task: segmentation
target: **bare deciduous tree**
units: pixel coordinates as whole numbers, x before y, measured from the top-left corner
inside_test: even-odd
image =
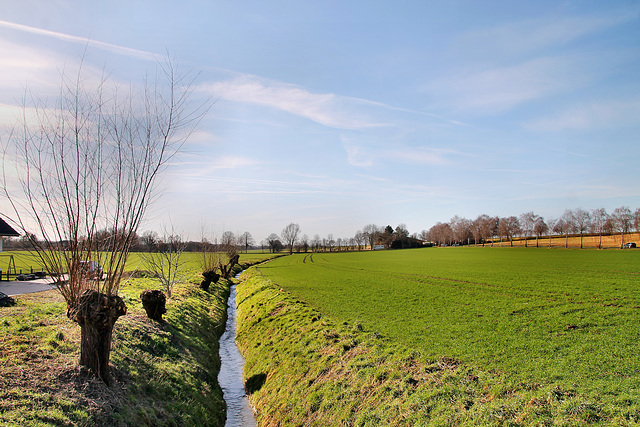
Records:
[[[443,223],[439,222],[430,228],[429,233],[430,240],[434,241],[439,245],[450,244],[453,239],[453,232],[450,225],[447,223]]]
[[[598,248],[602,250],[602,236],[605,231],[605,227],[609,216],[604,208],[601,208],[592,210],[591,219],[591,223],[590,232],[599,234],[599,241]]]
[[[304,234],[299,240],[298,249],[301,252],[308,252],[309,246],[309,239],[308,235]]]
[[[624,246],[624,234],[630,232],[633,222],[633,216],[630,208],[626,206],[621,207],[617,208],[612,212],[611,217],[613,224],[615,228],[621,235],[621,250]]]
[[[298,236],[300,232],[300,228],[298,224],[290,223],[283,229],[281,235],[285,245],[289,248],[289,253],[292,254],[293,252],[294,246],[297,240]]]
[[[562,222],[557,226],[562,225],[562,229],[565,235],[565,248],[568,248],[569,235],[572,231],[576,231],[575,220],[574,215],[572,210],[568,209],[563,213],[562,218]]]
[[[571,228],[570,215],[567,215],[566,211],[563,217],[556,219],[553,223],[552,231],[560,236],[565,235],[565,248],[568,248],[568,235]]]
[[[534,228],[536,221],[537,215],[532,211],[520,214],[520,223],[522,232],[525,239],[525,247],[528,247],[528,237],[533,234]]]
[[[539,240],[541,236],[548,232],[549,228],[547,224],[545,222],[543,217],[541,216],[536,216],[533,229],[534,233],[536,237],[536,247],[539,247]]]
[[[154,231],[145,231],[142,235],[140,239],[145,251],[150,252],[157,250],[157,246],[159,241],[159,235]]]
[[[409,245],[409,232],[407,228],[406,224],[402,223],[396,227],[395,232],[395,238],[398,243],[399,241],[400,248],[403,249],[407,246]]]
[[[369,224],[364,226],[362,231],[366,238],[371,250],[373,250],[378,238],[381,233],[380,227],[374,224]]]
[[[118,292],[129,251],[154,192],[156,177],[180,148],[206,110],[206,105],[192,110],[187,107],[194,81],[177,74],[173,62],[161,63],[161,78],[154,82],[148,81],[139,91],[134,87],[122,91],[103,76],[96,84],[79,66],[78,74],[62,73],[59,97],[50,103],[27,90],[22,105],[22,117],[9,136],[4,158],[3,177],[4,191],[14,209],[18,227],[22,229],[37,229],[41,239],[31,241],[35,251],[66,301],[69,317],[81,326],[81,349],[80,364],[88,367],[109,385],[109,360],[112,329],[118,317],[126,313],[126,307]],[[98,231],[115,230],[111,239],[98,239]],[[15,175],[7,174],[9,159],[14,161]],[[105,275],[95,274],[93,262],[100,264]]]
[[[572,219],[572,224],[573,228],[576,232],[580,233],[580,248],[583,249],[583,237],[584,233],[588,230],[591,224],[591,216],[589,212],[581,208],[578,208],[571,211]]]
[[[319,234],[315,234],[311,242],[312,249],[316,252],[318,252],[320,248],[322,243],[322,239],[320,238]]]
[[[360,251],[362,249],[362,245],[366,243],[366,237],[362,231],[358,230],[355,234],[353,240],[354,238],[354,242],[358,249],[356,250]]]
[[[513,246],[513,238],[521,231],[519,222],[518,218],[514,216],[509,216],[511,217],[500,218],[499,224],[498,228],[501,235],[506,237],[510,242],[510,246]]]
[[[187,243],[178,232],[172,227],[169,231],[165,230],[164,236],[157,242],[156,251],[142,253],[141,256],[145,262],[147,268],[155,277],[159,279],[166,296],[170,298],[174,286],[185,278],[185,274],[181,260],[182,255],[186,248]]]
[[[246,231],[238,237],[238,242],[244,249],[246,254],[248,251],[249,247],[251,247],[255,242],[250,232]]]
[[[274,233],[273,233],[268,236],[266,240],[268,245],[269,245],[271,252],[274,253],[279,252],[282,248],[282,244],[280,240],[279,236]]]
[[[486,214],[480,214],[471,224],[471,231],[473,236],[476,243],[482,242],[483,246],[485,241],[489,238],[493,236],[497,227],[497,219]]]

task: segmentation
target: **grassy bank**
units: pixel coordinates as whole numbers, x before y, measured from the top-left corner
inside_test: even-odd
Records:
[[[251,396],[263,425],[636,425],[640,417],[638,378],[640,367],[634,347],[638,331],[637,253],[590,251],[592,258],[578,262],[584,251],[556,251],[562,259],[531,259],[525,250],[460,249],[455,248],[369,254],[331,254],[282,258],[259,268],[274,281],[257,274],[238,288],[240,330],[238,340],[246,359],[246,376],[250,383],[265,384]],[[429,263],[408,262],[418,254],[433,256]],[[469,276],[475,269],[482,277]],[[492,263],[486,256],[497,256]]]
[[[112,371],[115,384],[109,387],[94,379],[78,364],[80,327],[66,318],[66,305],[57,290],[17,297],[18,305],[0,309],[0,425],[17,426],[40,426],[103,425],[107,426],[182,425],[224,426],[225,406],[217,380],[219,366],[217,337],[223,332],[229,283],[223,280],[206,292],[198,290],[199,275],[193,274],[192,283],[177,284],[172,298],[167,301],[166,322],[160,323],[147,319],[138,296],[143,289],[157,288],[158,283],[150,279],[131,279],[120,291],[128,307],[128,314],[120,318],[115,326],[111,357]]]

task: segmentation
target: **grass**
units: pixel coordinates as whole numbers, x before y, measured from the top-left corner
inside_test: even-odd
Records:
[[[229,284],[223,280],[206,292],[198,289],[199,275],[193,274],[191,282],[177,285],[172,298],[168,300],[165,322],[159,323],[146,318],[139,299],[142,290],[159,286],[153,279],[130,279],[120,292],[128,307],[128,314],[120,318],[115,326],[111,357],[112,373],[116,384],[107,388],[78,365],[80,327],[66,318],[66,305],[57,291],[19,296],[17,306],[0,309],[0,424],[9,426],[134,425],[224,425],[225,407],[217,380],[219,366],[217,340],[224,328],[226,302]]]
[[[640,291],[637,287],[640,261],[639,251],[619,251],[474,248],[434,248],[408,251],[302,255],[280,258],[258,268],[265,277],[252,291],[239,287],[239,297],[247,301],[240,322],[244,335],[238,335],[247,359],[247,376],[267,374],[266,391],[259,391],[253,401],[272,420],[286,411],[300,412],[310,397],[306,395],[315,369],[329,369],[359,347],[366,354],[378,351],[386,358],[413,353],[417,372],[423,375],[438,361],[451,360],[456,369],[441,369],[452,382],[410,376],[376,361],[360,362],[370,369],[352,371],[347,377],[361,375],[370,382],[381,376],[385,379],[400,375],[410,383],[426,384],[424,405],[411,408],[410,398],[398,384],[381,393],[378,387],[368,393],[380,394],[371,407],[359,407],[357,414],[367,413],[384,423],[375,409],[395,401],[398,392],[405,399],[392,405],[405,407],[407,417],[424,424],[511,424],[552,423],[569,425],[594,423],[632,425],[640,418],[640,363],[636,348],[639,335]],[[345,379],[345,386],[333,396],[350,402],[354,378]],[[337,359],[328,364],[322,357],[334,345]],[[341,419],[358,424],[353,415],[327,408],[331,412],[341,412]],[[444,393],[451,400],[448,410],[438,409]],[[334,327],[337,338],[323,341],[322,334]],[[374,335],[389,340],[380,346],[367,340]],[[476,379],[466,386],[460,368]],[[357,325],[358,332],[340,330],[342,325]],[[307,411],[296,422],[320,416]],[[276,404],[269,395],[275,393],[287,403]],[[299,314],[290,308],[303,301]],[[281,373],[297,371],[292,380]],[[320,317],[326,325],[311,321]],[[398,420],[384,419],[392,426]],[[444,423],[442,416],[453,418]]]
[[[40,271],[45,269],[41,266],[41,261],[34,252],[28,251],[5,251],[0,254],[0,268],[5,276],[9,266],[9,256],[13,255],[16,269],[18,273],[22,271],[26,273],[32,271]],[[266,260],[281,256],[283,254],[276,254],[264,253],[256,251],[247,253],[240,253],[240,264],[252,265]],[[202,253],[198,252],[183,252],[182,259],[183,267],[188,270],[200,270],[202,259]],[[141,252],[130,252],[125,271],[145,270],[146,269]]]

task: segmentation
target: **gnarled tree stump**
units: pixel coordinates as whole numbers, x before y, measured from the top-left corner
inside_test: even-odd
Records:
[[[143,306],[147,314],[148,318],[159,321],[162,321],[162,316],[166,311],[166,296],[162,291],[158,290],[146,290],[141,293],[140,297],[142,301]]]
[[[220,278],[220,274],[219,274],[212,270],[213,271],[207,271],[202,273],[204,280],[201,282],[200,287],[207,292],[211,283],[217,283],[217,282]]]
[[[72,305],[68,307],[67,316],[81,326],[81,346],[80,365],[85,366],[91,370],[108,385],[110,385],[109,361],[113,327],[119,317],[126,314],[127,309],[123,300],[118,295],[108,295],[92,290],[85,290]]]

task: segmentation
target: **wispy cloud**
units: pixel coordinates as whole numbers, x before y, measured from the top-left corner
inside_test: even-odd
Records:
[[[582,104],[568,108],[542,118],[528,122],[523,125],[526,130],[549,132],[568,130],[584,131],[588,130],[639,124],[640,110],[640,101],[636,100],[616,100],[618,101],[600,102],[593,102],[586,104]]]
[[[241,169],[260,164],[261,162],[252,158],[229,155],[211,158],[207,157],[203,158],[200,154],[183,154],[181,160],[174,163],[182,167],[180,173],[185,176],[206,178],[211,172],[228,169]],[[184,167],[189,165],[189,169]]]
[[[471,31],[461,36],[457,43],[477,55],[507,58],[513,55],[518,56],[542,49],[562,46],[577,39],[638,18],[638,10],[614,12],[608,15],[586,16],[577,16],[561,18],[544,18],[530,19],[506,24],[491,28]]]
[[[458,111],[472,111],[479,114],[489,114],[503,112],[513,108],[523,103],[552,95],[573,90],[583,85],[589,80],[589,76],[579,71],[583,59],[578,57],[559,56],[538,58],[511,66],[490,68],[480,71],[462,72],[433,81],[424,88],[427,92],[434,94],[443,106]]]
[[[0,39],[0,56],[2,59],[2,67],[0,67],[0,88],[2,88],[2,94],[6,96],[8,91],[15,97],[20,92],[24,91],[25,83],[29,82],[30,86],[45,87],[52,88],[52,75],[60,76],[56,71],[56,65],[59,61],[54,53],[28,45],[18,44],[4,39]]]
[[[2,103],[0,103],[0,127],[8,127],[15,124],[22,110],[19,106]]]
[[[123,55],[133,56],[141,59],[154,60],[158,57],[155,54],[148,52],[108,43],[90,39],[90,38],[71,35],[29,26],[0,20],[0,27],[8,28],[19,31],[57,39],[72,43],[87,45],[104,50]]]
[[[395,159],[404,163],[423,165],[446,165],[454,163],[449,157],[456,156],[469,156],[469,154],[454,150],[426,147],[402,147],[404,148],[385,151],[385,157]]]
[[[362,105],[368,101],[353,98],[345,97],[330,93],[322,94],[310,92],[304,88],[296,85],[273,81],[255,76],[242,76],[229,80],[202,85],[202,89],[211,92],[213,96],[231,101],[261,105],[273,108],[306,118],[331,128],[356,130],[379,126],[388,126],[389,124],[372,121],[367,117],[354,110],[358,105]]]
[[[453,45],[455,51],[464,52],[465,65],[452,69],[448,75],[435,79],[423,86],[423,90],[435,100],[432,105],[443,111],[466,112],[481,115],[499,114],[533,101],[571,92],[597,82],[604,75],[608,75],[614,67],[628,62],[632,52],[625,52],[621,45],[620,50],[603,49],[601,45],[580,44],[572,42],[593,36],[603,31],[638,19],[640,7],[627,10],[618,10],[605,15],[536,18],[468,32],[459,37]]]
[[[453,163],[452,157],[465,156],[469,155],[459,151],[448,149],[435,148],[426,146],[412,146],[397,143],[390,147],[389,144],[377,144],[372,142],[367,138],[353,138],[342,135],[342,139],[343,147],[347,154],[347,160],[352,166],[364,168],[371,167],[376,165],[387,164],[389,161],[407,165],[419,165],[428,166],[447,165]]]
[[[370,167],[375,164],[374,160],[374,156],[371,156],[370,151],[359,145],[351,138],[344,136],[341,137],[344,149],[347,155],[347,160],[350,165],[357,167]]]

